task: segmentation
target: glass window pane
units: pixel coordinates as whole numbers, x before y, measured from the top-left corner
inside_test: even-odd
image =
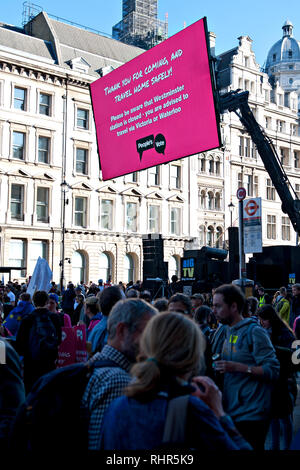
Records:
[[[14,90],[14,108],[17,109],[21,110],[25,110],[26,92],[26,90],[24,89],[15,87]]]
[[[126,212],[126,226],[128,230],[136,232],[137,230],[137,207],[136,203],[127,203]]]
[[[43,93],[41,93],[40,96],[39,113],[45,115],[49,116],[50,114],[51,96]]]
[[[78,108],[77,111],[77,127],[83,128],[86,129],[88,128],[88,110]]]
[[[20,266],[20,267],[25,265],[25,247],[26,249],[25,241],[23,240],[15,239],[11,239],[9,245],[9,266],[17,267]],[[26,274],[25,270],[17,270],[11,272],[12,278],[26,277],[25,276]]]
[[[86,174],[87,172],[87,150],[85,149],[76,148],[76,171],[77,173]]]
[[[51,140],[47,137],[44,137],[40,136],[38,142],[38,161],[44,163],[49,163],[49,140]]]
[[[101,228],[108,230],[112,230],[112,204],[113,204],[111,200],[102,200],[101,203]]]
[[[21,132],[18,132],[14,131],[13,134],[13,158],[16,158],[22,160],[24,159],[24,150],[25,138],[25,134]]]
[[[48,188],[37,188],[37,209],[36,207],[37,215],[37,219],[38,221],[47,222],[48,220],[48,204],[49,192]]]
[[[11,202],[10,206],[11,212],[11,218],[19,220],[23,220],[23,186],[21,185],[17,185],[13,184],[11,187]]]

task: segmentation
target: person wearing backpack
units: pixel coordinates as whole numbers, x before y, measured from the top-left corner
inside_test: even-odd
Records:
[[[280,450],[280,435],[282,435],[282,450],[288,450],[292,440],[293,431],[292,414],[297,395],[297,384],[292,361],[292,352],[293,354],[292,344],[295,340],[295,336],[293,332],[286,322],[285,323],[271,305],[266,305],[257,311],[262,326],[268,333],[276,352],[277,357],[280,363],[280,372],[279,379],[272,393],[272,407],[271,411],[272,415],[271,428],[272,446],[271,450]]]
[[[61,341],[61,327],[59,317],[56,313],[51,313],[46,307],[48,300],[48,294],[44,291],[36,291],[33,297],[33,301],[35,308],[33,312],[27,315],[22,319],[16,339],[15,347],[20,356],[24,357],[24,381],[26,393],[28,393],[38,378],[50,371],[55,369],[58,355],[58,347]]]
[[[149,321],[141,337],[140,344],[140,353],[137,364],[131,370],[132,380],[125,389],[125,395],[118,398],[111,403],[104,417],[102,429],[101,449],[119,451],[154,450],[155,453],[172,449],[206,451],[251,450],[251,446],[240,435],[229,416],[225,414],[222,405],[222,394],[212,380],[207,377],[200,376],[204,368],[204,357],[205,343],[204,338],[195,322],[186,315],[176,312],[166,312],[155,316]]]
[[[245,297],[241,290],[235,285],[222,285],[216,289],[213,298],[213,310],[218,320],[227,326],[220,360],[215,360],[215,367],[218,372],[224,375],[223,394],[223,403],[225,412],[231,416],[237,428],[243,436],[252,446],[254,450],[264,450],[264,444],[270,423],[271,399],[274,383],[278,380],[280,367],[274,348],[266,331],[251,318],[243,318],[242,314],[245,301]]]
[[[92,354],[96,353],[101,351],[107,342],[108,333],[107,329],[107,325],[108,317],[113,307],[119,300],[123,299],[122,292],[118,286],[111,286],[102,290],[99,297],[100,310],[102,314],[102,318],[99,323],[97,323],[91,332],[89,338],[89,342],[91,342],[91,350]]]

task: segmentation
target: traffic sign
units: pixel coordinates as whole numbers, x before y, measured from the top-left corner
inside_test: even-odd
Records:
[[[246,195],[246,189],[242,187],[240,187],[239,189],[238,187],[237,193],[237,197],[240,201],[244,199],[245,199]]]
[[[256,213],[259,208],[259,206],[256,201],[257,200],[251,199],[249,200],[248,200],[246,204],[244,209],[247,214],[251,217],[253,217]]]

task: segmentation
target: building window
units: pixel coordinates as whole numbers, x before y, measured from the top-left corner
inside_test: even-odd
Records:
[[[126,254],[124,258],[124,266],[125,278],[125,282],[127,283],[131,281],[134,281],[134,262],[133,258],[130,254]]]
[[[49,160],[50,148],[50,138],[48,137],[39,136],[38,141],[38,161],[42,163],[47,163],[48,165],[50,158]]]
[[[293,54],[292,50],[290,49],[288,52],[288,58],[292,58]]]
[[[101,253],[100,257],[99,270],[99,279],[101,279],[105,282],[112,278],[112,267],[111,258],[108,254],[104,253]]]
[[[220,171],[221,165],[219,160],[218,159],[215,163],[215,173],[218,177],[220,175]]]
[[[222,227],[217,227],[216,236],[216,248],[223,248],[223,232]]]
[[[9,245],[9,266],[14,267],[23,267],[25,266],[26,254],[26,244],[25,240],[17,239],[11,239]],[[26,273],[25,268],[24,270],[20,270],[12,271],[11,274],[12,278],[16,278],[25,277]]]
[[[204,190],[202,190],[200,196],[200,207],[201,209],[205,209],[206,207],[206,194]]]
[[[288,217],[282,217],[282,240],[290,240],[290,221]]]
[[[134,172],[125,176],[125,182],[130,182],[137,183],[138,181],[138,173],[136,172]]]
[[[244,139],[241,135],[239,138],[240,141],[239,146],[239,156],[244,156]]]
[[[87,159],[88,153],[87,149],[77,148],[76,149],[76,172],[80,174],[86,175],[87,173]]]
[[[138,204],[129,202],[129,203],[126,204],[126,229],[129,231],[133,232],[137,232],[137,205]]]
[[[273,54],[273,62],[277,61],[276,60],[276,54]]]
[[[238,188],[244,187],[243,186],[243,175],[242,173],[238,173]]]
[[[159,231],[160,208],[160,207],[156,205],[149,205],[148,220],[148,229],[150,233],[158,233]]]
[[[77,108],[77,127],[83,129],[87,130],[89,127],[89,111],[85,109]]]
[[[248,174],[245,175],[246,181],[246,186],[247,196],[253,197],[253,176]]]
[[[272,179],[267,179],[267,200],[270,200],[275,201],[275,188],[271,180]]]
[[[254,176],[253,186],[254,196],[257,197],[258,197],[258,176]]]
[[[205,173],[206,171],[206,161],[204,157],[203,156],[200,160],[200,171],[201,173]]]
[[[244,65],[245,67],[249,67],[249,57],[245,56],[244,59]]]
[[[209,174],[214,174],[214,162],[213,160],[209,160]]]
[[[178,208],[171,208],[170,217],[170,231],[172,235],[179,235],[180,233],[180,209]]]
[[[289,164],[289,150],[284,148],[280,148],[280,152],[281,164],[285,166],[288,166]]]
[[[214,240],[214,228],[211,226],[209,226],[207,232],[207,245],[211,247],[213,246]]]
[[[25,111],[26,109],[26,104],[27,90],[22,88],[16,87],[14,89],[14,108],[16,109]]]
[[[300,168],[300,152],[298,151],[294,151],[294,167],[298,169]]]
[[[84,254],[78,251],[73,252],[72,261],[72,281],[74,284],[78,284],[82,281],[85,282],[86,274],[86,260]]]
[[[245,157],[251,157],[252,155],[251,156],[251,151],[250,138],[246,138],[245,136],[244,141],[245,146],[244,153]]]
[[[159,167],[157,166],[149,169],[148,170],[148,182],[149,186],[157,186],[160,184],[159,175]]]
[[[206,235],[205,226],[203,225],[199,227],[199,231],[200,245],[203,246],[204,246],[206,242],[205,237]]]
[[[37,190],[37,204],[36,208],[37,216],[37,221],[42,222],[48,222],[49,210],[49,190],[48,188],[38,187]]]
[[[74,222],[76,226],[82,227],[86,227],[86,209],[87,207],[86,198],[82,197],[75,197],[75,203],[74,218]]]
[[[180,189],[181,185],[181,167],[177,165],[171,165],[170,168],[170,187],[173,188]]]
[[[24,160],[25,154],[25,133],[14,131],[13,134],[13,158],[19,159],[20,160]]]
[[[214,208],[214,196],[213,192],[208,192],[208,208],[209,210],[213,210]]]
[[[108,230],[112,230],[113,224],[112,225],[113,206],[113,202],[112,200],[108,200],[102,199],[101,202],[101,229]]]
[[[295,184],[295,192],[298,199],[300,199],[300,184]]]
[[[47,260],[48,258],[48,242],[46,241],[38,240],[34,240],[30,242],[30,251],[29,249],[30,255],[30,261],[29,272],[33,272],[34,269],[37,261],[39,257],[40,257]]]
[[[267,215],[267,238],[270,239],[276,239],[276,216],[274,215]]]
[[[39,98],[39,114],[50,116],[51,114],[51,95],[46,94],[44,93],[40,93]]]
[[[180,266],[179,259],[175,256],[171,256],[169,260],[168,266],[169,276],[170,281],[172,278],[172,276],[176,275],[179,279],[180,277]]]
[[[15,220],[23,220],[24,218],[24,186],[22,185],[16,184],[12,184],[11,187],[11,195],[10,204],[11,218]]]
[[[220,210],[221,208],[221,197],[220,193],[216,193],[215,196],[215,210]]]

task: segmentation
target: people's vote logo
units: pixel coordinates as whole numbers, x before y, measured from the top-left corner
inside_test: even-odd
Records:
[[[292,355],[292,363],[295,365],[299,365],[300,363],[300,340],[295,340],[292,344],[292,349],[296,349],[295,350]]]
[[[82,342],[83,340],[83,334],[82,330],[77,330],[77,338],[81,340]]]
[[[159,153],[163,154],[165,153],[166,145],[166,140],[163,134],[158,134],[154,139],[154,135],[150,135],[146,137],[140,139],[136,141],[137,152],[139,153],[140,161],[142,160],[143,152],[152,148],[155,148],[156,152]]]

